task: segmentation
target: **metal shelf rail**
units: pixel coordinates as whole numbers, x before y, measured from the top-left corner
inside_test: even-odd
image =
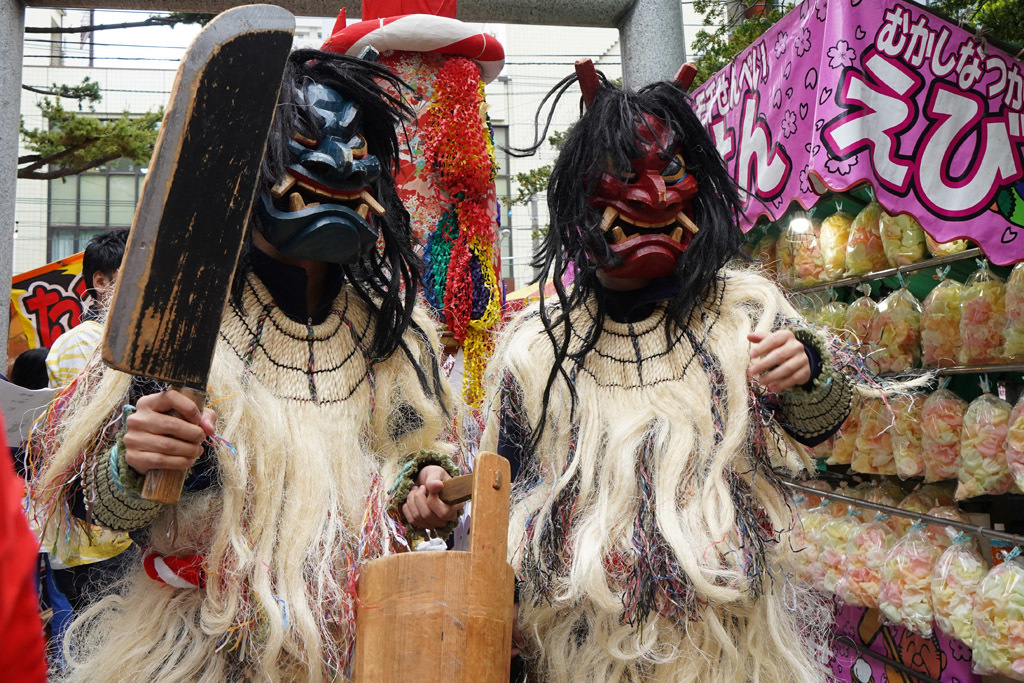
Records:
[[[865,282],[896,276],[901,273],[909,273],[936,267],[955,262],[975,258],[985,258],[980,248],[972,248],[957,254],[925,260],[916,263],[873,272],[864,275],[852,277],[801,287],[794,287],[789,290],[794,293],[806,293],[825,290],[832,288],[853,286]]]
[[[931,525],[951,527],[969,533],[1018,545],[1024,546],[1024,536],[994,530],[984,527],[931,516],[925,514],[912,512],[881,504],[861,500],[833,492],[825,491],[806,486],[788,478],[782,477],[783,483],[789,488],[809,494],[892,515],[918,520]]]

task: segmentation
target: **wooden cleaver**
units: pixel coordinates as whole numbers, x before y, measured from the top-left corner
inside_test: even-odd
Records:
[[[223,312],[245,232],[294,30],[294,17],[287,11],[272,5],[252,5],[229,10],[214,18],[192,42],[179,68],[135,216],[109,316],[102,351],[103,361],[117,370],[166,382],[191,398],[201,410],[205,403],[205,389]],[[172,504],[178,500],[186,471],[149,471],[142,494],[148,500]]]

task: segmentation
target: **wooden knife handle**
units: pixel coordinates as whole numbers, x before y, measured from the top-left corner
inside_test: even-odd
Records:
[[[449,505],[455,505],[471,499],[474,485],[474,474],[468,474],[449,479],[445,481],[439,496],[442,501]]]
[[[146,475],[141,495],[143,499],[168,504],[177,504],[187,475],[189,470],[150,470]],[[206,396],[205,392],[181,386],[170,387],[189,398],[202,411],[205,406]],[[181,417],[178,413],[172,411],[172,416]]]

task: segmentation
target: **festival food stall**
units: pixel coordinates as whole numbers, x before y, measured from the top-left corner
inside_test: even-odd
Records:
[[[861,359],[864,378],[935,375],[931,385],[887,399],[858,401],[840,433],[814,451],[821,468],[811,482],[793,482],[795,506],[803,512],[791,533],[798,560],[791,580],[804,582],[835,598],[837,623],[830,665],[839,681],[1024,680],[1024,526],[1024,400],[1021,396],[1024,349],[1024,66],[1010,54],[910,2],[818,1],[802,3],[693,94],[697,109],[741,189],[748,254],[792,292],[792,300],[806,318],[833,330],[843,345]]]

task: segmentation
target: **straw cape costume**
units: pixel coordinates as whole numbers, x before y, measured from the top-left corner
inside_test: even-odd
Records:
[[[217,413],[216,432],[193,467],[180,503],[170,508],[139,498],[141,478],[125,461],[125,425],[136,401],[163,388],[92,364],[53,408],[40,442],[46,462],[33,492],[52,537],[81,533],[83,519],[110,529],[130,531],[143,552],[121,584],[84,614],[71,628],[69,681],[315,681],[344,679],[353,646],[355,566],[405,544],[405,529],[389,508],[402,504],[393,491],[407,491],[417,466],[432,463],[458,471],[435,441],[449,420],[449,396],[437,370],[433,324],[414,307],[419,275],[411,247],[408,217],[395,192],[393,174],[397,161],[396,122],[410,113],[400,99],[404,84],[373,62],[305,49],[292,53],[267,154],[254,222],[256,243],[238,266],[232,298],[225,311],[209,382],[210,401]],[[307,305],[307,271],[283,262],[284,257],[327,262],[319,305]]]
[[[580,81],[588,107],[563,144],[548,187],[551,226],[537,263],[554,282],[557,295],[511,322],[488,369],[491,406],[482,448],[494,449],[520,465],[508,542],[519,586],[519,624],[537,681],[810,682],[827,678],[815,651],[824,621],[821,609],[787,582],[789,511],[775,467],[796,471],[806,464],[795,440],[814,445],[835,431],[849,412],[852,386],[834,365],[826,339],[802,323],[776,286],[756,272],[731,263],[741,238],[735,219],[738,199],[714,145],[690,107],[684,89],[675,83],[657,83],[636,93],[621,90],[581,70]],[[778,394],[768,394],[746,373],[751,361],[748,334],[789,327],[806,348],[812,380]],[[639,288],[619,292],[603,285],[610,278],[641,280]],[[570,290],[561,283],[567,267],[577,274]]]

